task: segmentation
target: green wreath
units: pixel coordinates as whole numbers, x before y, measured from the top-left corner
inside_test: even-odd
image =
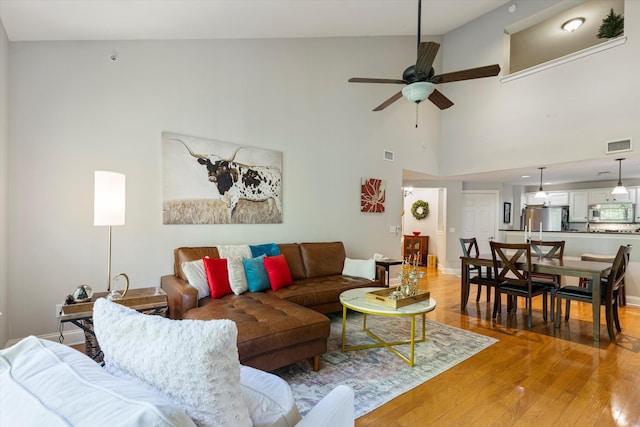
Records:
[[[417,219],[417,220],[421,220],[427,217],[429,213],[429,204],[423,200],[419,200],[414,203],[413,204],[411,210],[413,217]]]

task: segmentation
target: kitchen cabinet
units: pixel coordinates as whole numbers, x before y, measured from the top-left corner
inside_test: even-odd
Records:
[[[638,204],[634,205],[634,207],[635,211],[634,216],[634,222],[639,223],[640,223],[640,210]],[[635,199],[636,201],[640,201],[640,187],[635,187],[631,189],[631,188],[627,187],[628,191],[633,191],[637,194],[635,194]]]
[[[569,222],[588,222],[588,215],[589,193],[588,191],[573,191],[569,193]]]
[[[546,199],[538,198],[534,197],[536,193],[527,193],[526,196],[526,205],[541,205],[546,203],[547,201]]]
[[[569,205],[569,196],[568,192],[548,192],[549,205],[554,206],[565,206]]]
[[[427,236],[404,235],[403,259],[413,261],[415,256],[419,257],[418,258],[418,264],[423,266],[427,266],[428,246],[428,241],[429,237]]]
[[[636,191],[629,190],[627,194],[619,194],[613,195],[610,188],[604,188],[606,189],[590,190],[589,193],[589,204],[611,203],[620,202],[628,202],[635,203],[636,197]]]
[[[526,193],[526,205],[536,205],[559,206],[565,206],[569,205],[569,192],[547,192],[547,198],[535,198],[536,193]]]

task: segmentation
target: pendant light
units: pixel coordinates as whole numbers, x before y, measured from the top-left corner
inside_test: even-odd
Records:
[[[538,191],[535,195],[535,198],[545,198],[548,196],[546,192],[543,189],[542,179],[543,171],[546,168],[544,167],[540,167],[537,169],[540,169],[540,186]]]
[[[615,188],[613,189],[611,194],[627,194],[628,192],[626,188],[622,185],[621,178],[621,164],[622,160],[626,160],[624,158],[620,158],[615,160],[619,162],[619,179],[617,184]]]

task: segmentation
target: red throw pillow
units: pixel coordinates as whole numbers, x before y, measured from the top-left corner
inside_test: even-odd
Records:
[[[211,296],[211,298],[219,298],[232,292],[230,285],[228,276],[227,259],[211,258],[203,258],[204,265]]]
[[[275,290],[292,284],[292,278],[289,267],[283,254],[275,256],[266,256],[264,259],[264,266],[272,289]]]

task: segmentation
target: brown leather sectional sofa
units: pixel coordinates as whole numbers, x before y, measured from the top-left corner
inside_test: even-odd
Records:
[[[198,300],[198,291],[188,283],[180,265],[184,262],[206,257],[219,258],[217,247],[181,247],[174,250],[174,274],[161,277],[161,286],[168,296],[170,317],[174,319],[230,319],[236,322],[238,330],[238,346],[240,362],[244,365],[268,371],[306,359],[313,359],[313,370],[318,371],[320,355],[326,352],[331,323],[324,314],[340,311],[342,307],[339,301],[340,293],[351,288],[385,285],[385,268],[377,266],[375,281],[362,278],[342,275],[346,254],[343,242],[277,244],[287,261],[293,280],[293,284],[275,291],[255,292],[246,292],[240,295],[226,295],[218,299],[207,297]]]

